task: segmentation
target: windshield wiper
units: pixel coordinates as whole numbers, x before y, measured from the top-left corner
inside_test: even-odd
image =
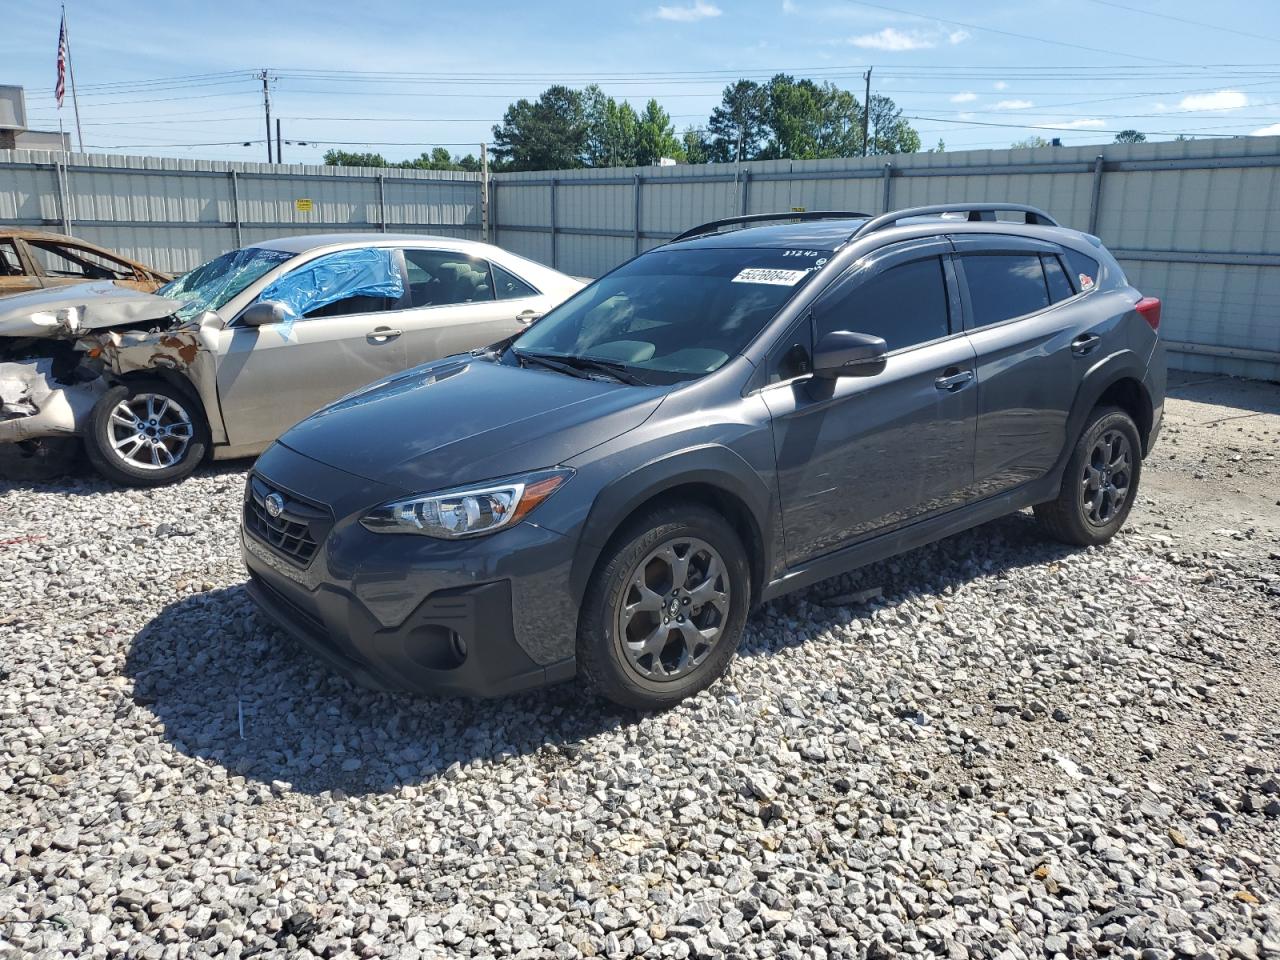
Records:
[[[577,365],[583,368],[603,372],[620,380],[629,385],[649,385],[648,382],[630,372],[628,365],[620,362],[590,357],[566,356],[562,358],[564,362]]]
[[[523,367],[529,361],[539,364],[547,368],[579,378],[589,379],[587,372],[568,365],[550,357],[542,354],[530,352],[523,352],[512,348],[512,352]]]
[[[645,381],[629,372],[624,364],[584,357],[561,355],[552,356],[533,352],[520,351],[513,348],[513,352],[520,361],[532,360],[549,368],[583,378],[588,378],[588,371],[600,372],[627,385],[648,385]]]

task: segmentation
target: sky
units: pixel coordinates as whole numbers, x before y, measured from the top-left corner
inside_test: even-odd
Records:
[[[726,84],[740,76],[765,81],[777,71],[834,83],[862,95],[864,70],[872,69],[872,90],[893,97],[930,149],[941,139],[948,150],[998,148],[1037,135],[1072,145],[1110,142],[1116,130],[1139,128],[1151,139],[1280,133],[1280,2],[1262,0],[984,0],[968,3],[940,0],[654,0],[642,1],[494,0],[482,5],[400,0],[370,2],[223,0],[218,3],[73,0],[66,7],[85,149],[101,152],[238,160],[266,160],[261,70],[268,73],[273,117],[281,118],[285,162],[318,162],[326,149],[372,150],[396,161],[442,145],[457,155],[478,151],[509,103],[558,82],[579,87],[592,82],[640,107],[653,96],[670,112],[677,130],[703,125]],[[46,0],[6,0],[0,50],[0,84],[23,85],[32,129],[58,129],[53,89],[60,7]],[[75,127],[69,91],[60,115],[68,131]]]

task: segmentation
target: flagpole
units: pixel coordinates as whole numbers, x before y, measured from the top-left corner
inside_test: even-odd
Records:
[[[62,152],[62,168],[59,172],[58,182],[61,204],[61,210],[64,234],[70,236],[70,219],[66,169],[68,161],[67,146],[61,115],[59,109],[59,141]]]
[[[77,95],[73,62],[70,49],[69,30],[66,29],[67,65],[70,78],[77,137],[79,151],[83,153],[84,149]],[[65,2],[62,6],[63,23],[65,30],[66,17]]]

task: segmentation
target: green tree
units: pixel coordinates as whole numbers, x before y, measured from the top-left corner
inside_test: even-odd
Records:
[[[346,167],[389,167],[387,160],[379,153],[362,153],[331,149],[323,155],[323,164],[328,165]]]
[[[1036,148],[1048,146],[1049,142],[1044,138],[1038,135],[1033,135],[1021,140],[1013,142],[1010,146],[1010,149],[1017,149]]]
[[[941,153],[946,152],[946,148],[945,141],[940,137],[938,140],[936,145],[931,152]]]
[[[711,144],[703,130],[691,126],[686,128],[681,138],[685,162],[692,164],[704,164],[710,162],[711,154]]]
[[[810,80],[797,81],[791,76],[780,74],[773,77],[765,87],[767,102],[766,118],[768,142],[759,155],[763,158],[814,159],[823,155],[821,139],[826,103],[825,91]]]
[[[869,154],[875,155],[918,152],[922,146],[919,135],[901,115],[901,110],[891,98],[878,94],[873,94],[870,99],[869,131],[870,141]]]
[[[816,156],[823,158],[854,157],[862,154],[862,107],[860,101],[850,92],[828,82],[822,86],[822,117],[818,136],[819,150]]]
[[[590,167],[631,166],[638,164],[638,131],[640,120],[632,106],[625,101],[619,103],[602,91],[598,85],[592,84],[582,91],[587,130],[586,145],[583,160]]]
[[[581,92],[557,84],[543,92],[536,101],[521,99],[507,108],[502,122],[493,128],[496,165],[511,170],[547,170],[582,166],[588,143],[588,127],[585,106]]]
[[[1134,129],[1127,129],[1115,134],[1114,143],[1127,143],[1129,144],[1142,143],[1146,141],[1146,135]]]
[[[655,164],[660,158],[665,157],[681,160],[685,157],[682,143],[675,135],[674,127],[668,114],[654,98],[647,102],[644,112],[640,115],[636,130],[636,164],[641,165]]]
[[[722,103],[713,109],[708,124],[710,136],[710,159],[715,162],[757,159],[766,147],[768,129],[767,118],[769,99],[766,89],[755,81],[740,80],[724,88]]]

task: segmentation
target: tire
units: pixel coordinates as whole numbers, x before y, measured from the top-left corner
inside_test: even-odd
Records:
[[[620,531],[603,552],[587,588],[578,626],[577,653],[579,674],[591,689],[620,706],[646,710],[663,710],[708,687],[725,672],[739,644],[750,605],[751,581],[746,553],[736,532],[720,514],[698,503],[681,502],[647,511]],[[633,654],[644,638],[650,641],[648,654]],[[682,562],[686,573],[685,584],[675,583]],[[626,601],[633,609],[630,615],[622,608]],[[650,589],[642,594],[638,581]]]
[[[1107,543],[1122,526],[1130,512],[1137,493],[1142,469],[1142,447],[1138,429],[1129,414],[1117,407],[1101,407],[1095,410],[1077,442],[1064,472],[1061,489],[1057,498],[1034,508],[1035,516],[1052,538],[1072,545],[1093,546]]]
[[[160,379],[137,379],[115,386],[102,395],[91,414],[85,436],[85,449],[94,468],[105,478],[120,484],[149,487],[177,481],[193,472],[203,459],[210,445],[209,429],[199,402],[189,391]],[[128,423],[125,417],[133,417],[133,423]]]
[[[74,472],[81,458],[82,444],[77,436],[46,437],[0,444],[0,479],[14,481],[41,481],[54,479]]]

